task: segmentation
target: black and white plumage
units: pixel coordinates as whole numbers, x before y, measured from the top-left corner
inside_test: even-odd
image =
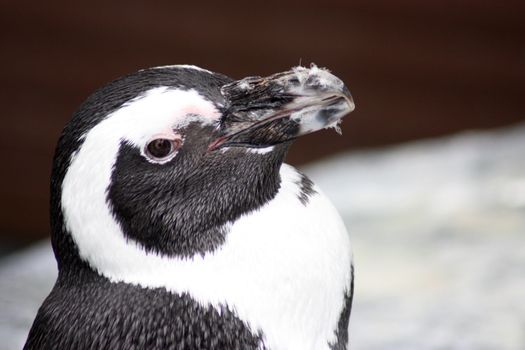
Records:
[[[342,117],[354,108],[349,92],[340,80],[324,69],[299,67],[266,78],[250,77],[238,81],[194,66],[168,66],[143,70],[110,83],[89,97],[75,114],[60,138],[55,155],[51,187],[52,242],[59,269],[58,281],[38,312],[26,344],[25,349],[288,349],[347,349],[347,331],[353,288],[353,269],[349,238],[341,219],[329,201],[307,177],[282,162],[294,137],[338,124]]]

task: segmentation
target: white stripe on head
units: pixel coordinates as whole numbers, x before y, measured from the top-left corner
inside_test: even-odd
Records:
[[[197,121],[203,124],[211,124],[218,123],[221,114],[215,107],[212,102],[205,99],[194,90],[170,89],[166,87],[159,87],[148,91],[142,95],[125,104],[92,129],[88,134],[93,134],[99,131],[104,133],[106,138],[97,140],[100,145],[111,142],[109,133],[136,146],[144,146],[152,136],[158,133],[167,132],[187,126],[190,122]]]
[[[143,255],[142,248],[132,241],[125,240],[121,230],[108,206],[106,192],[110,184],[113,169],[121,143],[126,142],[142,149],[153,136],[165,133],[175,133],[174,129],[181,128],[191,121],[198,121],[204,124],[215,124],[219,119],[220,115],[211,102],[206,100],[193,90],[182,90],[160,87],[149,91],[127,103],[107,117],[82,136],[83,142],[80,148],[72,156],[71,162],[62,184],[61,204],[66,227],[71,234],[81,257],[102,274],[105,268],[119,275],[135,265],[133,261],[134,255],[127,254],[119,255],[119,247],[133,246],[135,254]],[[118,256],[112,256],[115,252]]]

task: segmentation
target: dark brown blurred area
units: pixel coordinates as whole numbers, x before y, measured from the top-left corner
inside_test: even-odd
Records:
[[[79,104],[92,92],[106,82],[144,67],[181,63],[194,64],[238,78],[250,75],[265,75],[285,70],[300,63],[307,65],[311,62],[327,67],[346,82],[354,96],[357,108],[343,123],[343,137],[326,130],[303,138],[291,150],[288,161],[295,165],[309,162],[336,152],[367,147],[374,147],[472,129],[497,127],[525,119],[525,2],[503,1],[356,1],[331,0],[313,5],[302,2],[265,1],[254,4],[244,1],[206,3],[194,1],[125,1],[80,3],[65,1],[3,2],[0,6],[2,48],[0,73],[2,84],[2,130],[0,154],[3,160],[0,182],[2,201],[0,212],[0,252],[48,235],[48,188],[52,154],[61,129]]]

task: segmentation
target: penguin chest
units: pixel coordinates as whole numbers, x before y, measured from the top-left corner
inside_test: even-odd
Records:
[[[236,312],[239,318],[247,323],[253,331],[261,331],[268,349],[326,349],[335,341],[337,324],[344,306],[344,297],[350,286],[352,257],[349,238],[341,219],[329,201],[315,187],[306,200],[301,201],[301,189],[295,169],[281,169],[282,185],[276,197],[260,209],[242,217],[231,225],[225,245],[216,252],[200,260],[194,260],[192,268],[194,275],[185,281],[187,289],[193,297],[201,302],[227,306]],[[197,278],[204,284],[199,289],[194,283]]]
[[[305,207],[300,202],[293,211],[288,205],[288,210],[270,206],[251,216],[243,218],[233,226],[230,235],[227,250],[231,249],[231,260],[224,267],[231,270],[222,276],[225,283],[217,282],[218,288],[225,288],[221,292],[227,305],[235,309],[239,317],[255,329],[261,330],[270,349],[328,349],[328,344],[335,340],[335,332],[344,301],[344,293],[349,290],[351,274],[351,251],[347,234],[339,218],[328,218],[322,213],[325,199],[313,196]]]

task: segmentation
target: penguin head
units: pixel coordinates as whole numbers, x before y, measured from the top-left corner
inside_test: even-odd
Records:
[[[60,268],[76,261],[86,262],[96,269],[125,269],[131,265],[114,247],[125,244],[150,255],[187,258],[212,252],[225,242],[229,224],[244,214],[257,209],[273,198],[280,187],[279,170],[290,144],[297,136],[335,125],[355,107],[348,91],[340,80],[324,69],[302,67],[267,77],[249,77],[238,81],[194,66],[168,66],[143,70],[114,81],[96,92],[83,103],[65,128],[58,143],[54,159],[51,188],[52,243]]]

